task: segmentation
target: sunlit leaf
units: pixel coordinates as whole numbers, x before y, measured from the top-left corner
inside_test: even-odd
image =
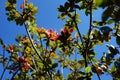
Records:
[[[100,6],[103,2],[105,0],[93,0],[94,5],[96,6]]]
[[[33,7],[33,3],[31,1],[28,5],[29,8],[31,9]]]
[[[32,9],[33,14],[37,13],[38,9],[35,5]]]
[[[91,69],[91,67],[89,66],[85,68],[85,72],[88,73],[90,73]]]
[[[59,58],[57,57],[59,56],[55,53],[51,53],[51,57],[55,59]]]

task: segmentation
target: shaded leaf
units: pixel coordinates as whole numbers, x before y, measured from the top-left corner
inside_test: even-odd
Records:
[[[111,20],[108,20],[107,24],[111,24],[115,21],[113,19],[109,19]]]
[[[102,14],[102,20],[104,23],[107,19],[108,21],[108,19],[111,15],[111,14],[113,11],[113,7],[109,8],[107,8]]]
[[[119,70],[120,72],[120,61],[115,61],[114,64],[118,71]]]
[[[58,63],[54,63],[52,66],[52,68],[56,68],[58,65]]]
[[[103,26],[105,27],[101,27],[100,29],[102,33],[106,33],[107,34],[111,31],[113,30],[109,27],[107,26]]]
[[[116,39],[116,43],[120,46],[120,35],[117,35]]]
[[[116,47],[115,47],[112,45],[108,44],[106,45],[109,49],[110,53],[113,53],[111,54],[115,55],[120,52],[119,51]]]

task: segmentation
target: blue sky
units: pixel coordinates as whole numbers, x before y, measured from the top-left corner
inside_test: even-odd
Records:
[[[51,1],[45,0],[28,0],[29,2],[32,1],[37,7],[38,5],[38,12],[36,16],[37,20],[37,25],[41,27],[43,27],[47,29],[51,29],[52,28],[53,30],[60,31],[61,27],[62,28],[65,21],[60,20],[62,19],[57,19],[58,14],[59,14],[56,9],[58,8],[60,4],[62,4],[66,1],[68,0],[49,0]],[[14,44],[15,42],[16,35],[20,34],[24,34],[26,33],[24,27],[22,26],[18,26],[13,22],[11,22],[7,21],[7,16],[4,14],[6,14],[5,7],[5,1],[8,1],[6,0],[1,0],[0,5],[0,25],[1,29],[0,30],[0,38],[2,38],[6,44]],[[81,24],[79,24],[79,28],[81,32],[82,33],[86,33],[87,28],[88,30],[89,22],[89,17],[85,17],[85,16],[84,12],[79,12],[80,14]],[[93,20],[100,20],[100,15],[102,11],[101,9],[96,11],[95,11],[93,15]],[[103,51],[107,51],[105,50],[107,49],[100,46],[97,46],[100,48],[96,48],[96,52],[97,50],[100,54],[96,57],[99,57],[102,53]],[[107,76],[105,75],[106,76],[101,76],[102,80],[112,80],[110,76],[105,77]],[[96,74],[95,76],[94,74],[93,80],[97,80]],[[22,0],[16,0],[20,2],[19,3],[18,5],[22,4]],[[0,54],[2,53],[2,49],[0,45]],[[3,71],[3,69],[0,63],[0,67]],[[66,71],[65,71],[64,75],[68,72]],[[19,6],[18,7],[17,5],[18,9],[20,9]],[[1,72],[0,70],[0,76],[1,74],[2,70]],[[7,74],[6,72],[6,74],[5,77]]]

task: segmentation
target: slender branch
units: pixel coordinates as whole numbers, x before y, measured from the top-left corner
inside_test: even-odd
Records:
[[[73,20],[75,24],[75,26],[77,30],[79,37],[84,48],[84,42],[81,34],[78,27],[76,20],[76,13],[77,15],[76,10],[75,8],[75,15],[73,19]]]
[[[15,80],[12,78],[14,78],[17,73],[18,73],[19,69],[17,69],[17,70],[13,75],[11,79],[11,80]]]
[[[41,61],[44,62],[42,57],[39,53],[34,44],[30,34],[28,29],[28,25],[26,24],[24,24],[25,26],[26,31],[29,38],[32,46],[35,52]]]
[[[10,60],[9,60],[4,69],[1,75],[0,80],[2,80],[3,77],[8,65],[9,65]]]
[[[90,35],[92,30],[92,8],[93,0],[90,2],[90,18],[89,29],[88,36],[88,40],[86,44],[86,46],[85,53],[86,51],[85,55],[86,59],[88,56],[88,58],[93,66],[94,66],[94,65],[91,59],[87,54],[89,50],[90,39]],[[96,73],[98,77],[99,80],[101,80],[101,79],[97,71],[96,72]]]
[[[45,67],[47,67],[44,60],[40,54],[39,56],[39,53],[36,48],[33,42],[30,34],[28,29],[28,25],[26,24],[24,24],[25,26],[26,31],[29,38],[32,46],[35,52],[39,58],[42,62],[44,65],[45,63]],[[50,80],[52,80],[52,76],[48,70],[47,73],[50,77]],[[49,65],[48,64],[48,66],[49,66]]]
[[[94,68],[95,66],[92,61],[92,60],[88,55],[88,58],[90,62],[93,66]],[[95,69],[97,76],[99,80],[101,80],[101,79],[97,71],[96,70],[97,69]]]

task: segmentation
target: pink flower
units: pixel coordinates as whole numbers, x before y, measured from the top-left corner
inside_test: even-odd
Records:
[[[60,34],[56,32],[54,32],[53,36],[51,36],[50,40],[56,41],[56,39],[57,41],[60,36]]]
[[[49,38],[51,36],[53,32],[51,28],[50,30],[46,30],[46,32],[45,32]]]
[[[63,31],[64,35],[67,31],[66,27],[62,29],[61,30],[62,33]]]
[[[64,34],[68,33],[66,34],[71,34],[73,32],[73,28],[66,29],[66,26],[65,28],[61,29],[61,33],[62,31]]]

